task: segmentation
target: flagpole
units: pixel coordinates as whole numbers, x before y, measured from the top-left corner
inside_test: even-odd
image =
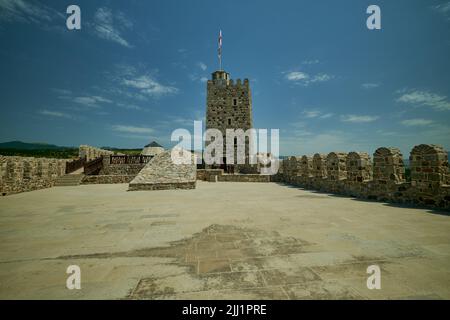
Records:
[[[219,62],[219,70],[222,71],[222,33],[220,29],[219,34],[219,41],[218,46],[219,46],[218,50],[219,56],[218,54]]]

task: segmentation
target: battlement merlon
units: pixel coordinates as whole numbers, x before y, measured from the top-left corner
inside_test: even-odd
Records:
[[[244,87],[248,89],[249,87],[249,79],[245,78],[243,81],[240,79],[236,79],[236,81],[230,78],[230,74],[225,71],[221,70],[219,70],[212,73],[212,80],[208,80],[207,85],[209,86],[213,85],[224,86]]]

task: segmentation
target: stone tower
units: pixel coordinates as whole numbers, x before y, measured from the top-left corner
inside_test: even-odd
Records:
[[[215,71],[212,75],[212,80],[208,80],[207,85],[207,100],[206,123],[206,129],[214,128],[219,130],[223,133],[224,149],[224,156],[226,153],[226,129],[242,129],[245,131],[253,127],[252,114],[252,106],[251,93],[248,79],[244,79],[243,83],[240,78],[234,82],[230,77],[229,73],[222,71]],[[239,171],[239,166],[234,166],[234,164],[227,163],[225,158],[223,168],[233,172]],[[247,138],[246,143],[246,159],[248,156],[248,149],[249,141]]]

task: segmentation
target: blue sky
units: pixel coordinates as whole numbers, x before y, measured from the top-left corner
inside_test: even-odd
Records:
[[[366,151],[372,153],[379,146],[398,146],[406,157],[414,144],[435,143],[450,148],[450,1],[366,1],[362,0],[342,1],[166,1],[50,1],[0,0],[0,141],[18,140],[76,146],[80,144],[122,147],[141,147],[153,139],[167,147],[170,143],[170,133],[177,128],[193,129],[192,121],[203,119],[206,106],[206,81],[217,68],[217,36],[220,28],[223,33],[223,67],[234,78],[250,78],[252,91],[255,128],[280,128],[280,154],[289,155],[336,151]],[[81,31],[70,31],[65,27],[66,9],[69,4],[79,4],[82,14]],[[369,31],[366,26],[366,9],[372,3],[381,7],[382,30]]]

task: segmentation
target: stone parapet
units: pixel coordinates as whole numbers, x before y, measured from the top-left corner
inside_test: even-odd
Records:
[[[54,184],[57,178],[65,174],[66,163],[68,160],[63,159],[41,158],[10,156],[0,156],[0,195],[6,195],[52,187]]]
[[[222,169],[197,169],[196,172],[196,179],[199,180],[206,181],[210,181],[210,177],[213,176],[220,176],[224,174],[224,170]]]
[[[109,155],[113,155],[115,153],[114,152],[107,150],[102,149],[86,145],[80,145],[79,148],[79,157],[81,158],[86,157],[86,161],[90,161],[97,158],[101,156]]]
[[[405,168],[403,157],[399,149],[382,147],[377,149],[373,155],[373,162],[368,154],[364,152],[351,152],[347,154],[340,152],[332,152],[327,155],[315,154],[312,158],[312,166],[309,165],[309,156],[301,156],[300,175],[296,168],[296,160],[300,157],[289,157],[281,162],[280,166],[283,170],[271,177],[271,181],[282,182],[306,188],[367,199],[380,201],[433,207],[437,208],[450,209],[450,194],[447,151],[440,146],[423,144],[414,147],[411,152],[410,159],[411,181],[406,181]]]
[[[119,163],[121,164],[111,164],[110,157],[111,156],[104,156],[103,159],[103,164],[102,168],[99,173],[99,175],[132,175],[136,176],[144,167],[146,163],[141,163],[137,164],[133,163],[129,164]]]

